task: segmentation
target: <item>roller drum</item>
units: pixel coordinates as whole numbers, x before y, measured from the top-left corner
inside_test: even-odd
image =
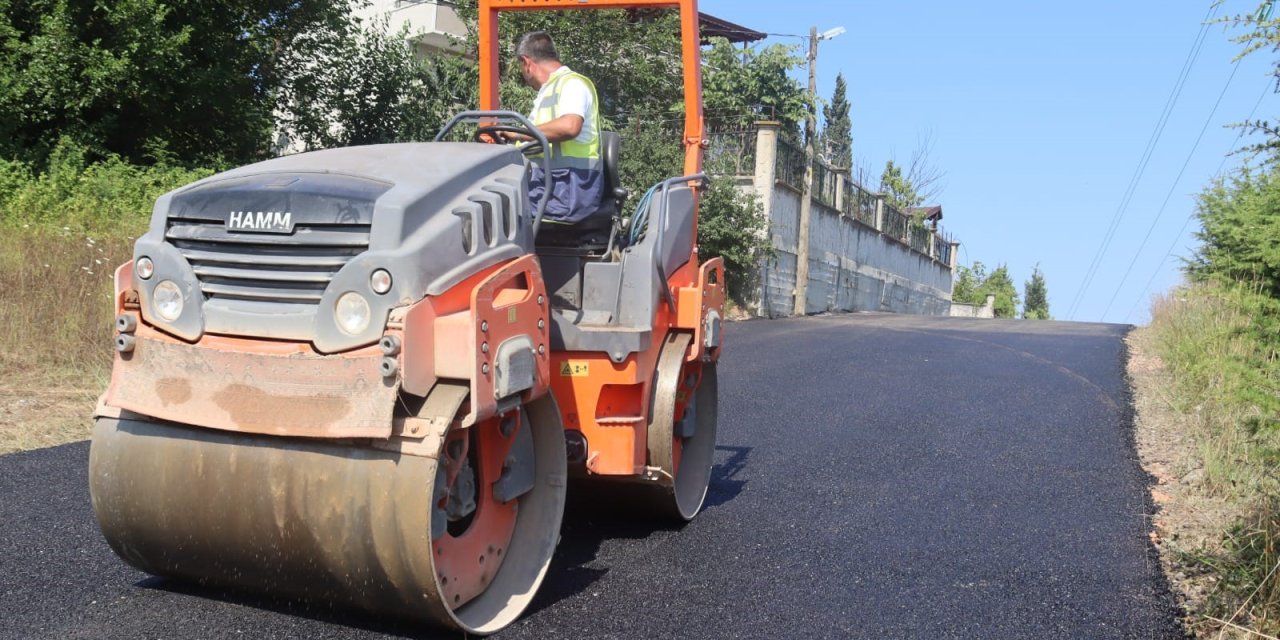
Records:
[[[420,620],[477,634],[493,633],[514,620],[527,606],[545,573],[557,540],[564,504],[564,446],[553,402],[548,398],[528,408],[536,456],[534,488],[519,498],[514,530],[502,561],[488,563],[494,575],[481,576],[488,589],[456,608],[445,602],[432,555],[433,488],[438,476],[436,458],[308,440],[246,435],[132,419],[99,418],[94,429],[89,468],[92,503],[104,535],[115,552],[133,566],[152,574],[355,607],[361,610]]]

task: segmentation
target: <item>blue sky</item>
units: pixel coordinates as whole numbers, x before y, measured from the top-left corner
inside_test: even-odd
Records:
[[[1007,264],[1020,290],[1037,262],[1046,276],[1052,315],[1066,320],[1090,265],[1118,210],[1210,7],[1210,0],[1032,2],[778,2],[774,0],[701,0],[700,10],[760,31],[796,35],[843,25],[848,32],[819,46],[819,94],[829,99],[837,71],[846,74],[852,106],[855,164],[871,167],[877,177],[887,159],[908,160],[924,135],[933,137],[932,163],[945,172],[945,189],[936,201],[944,207],[944,227],[962,242],[961,263]],[[1209,30],[1155,148],[1094,277],[1070,320],[1147,323],[1150,297],[1181,282],[1179,256],[1191,255],[1194,221],[1178,236],[1194,209],[1194,197],[1219,170],[1239,133],[1223,126],[1243,120],[1259,104],[1255,117],[1271,118],[1278,105],[1269,71],[1274,56],[1265,50],[1244,59],[1228,85],[1239,44],[1230,41],[1236,30],[1214,24]],[[1227,0],[1216,12],[1220,16],[1254,11],[1256,0]],[[797,38],[771,37],[770,42],[801,44]],[[1228,172],[1243,160],[1237,156],[1225,160]],[[1193,154],[1192,149],[1206,121],[1209,125]]]

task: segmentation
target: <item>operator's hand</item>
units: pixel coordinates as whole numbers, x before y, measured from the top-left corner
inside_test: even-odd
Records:
[[[514,132],[507,131],[498,132],[504,141],[510,143],[531,141],[535,139],[530,136]]]

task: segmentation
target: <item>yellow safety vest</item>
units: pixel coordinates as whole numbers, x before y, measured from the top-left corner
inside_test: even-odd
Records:
[[[590,141],[585,143],[573,139],[551,144],[550,168],[554,169],[563,168],[573,168],[593,170],[603,170],[600,147],[598,99],[594,84],[586,77],[575,72],[567,72],[556,77],[545,96],[534,109],[532,120],[535,125],[545,124],[559,117],[559,100],[564,82],[570,78],[577,78],[585,82],[592,95],[592,112],[589,118],[584,118],[584,125],[590,124]]]

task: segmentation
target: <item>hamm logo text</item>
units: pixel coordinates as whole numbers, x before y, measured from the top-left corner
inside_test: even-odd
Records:
[[[236,231],[251,231],[281,233],[291,233],[293,229],[291,212],[269,211],[231,211],[226,223],[226,229]]]

